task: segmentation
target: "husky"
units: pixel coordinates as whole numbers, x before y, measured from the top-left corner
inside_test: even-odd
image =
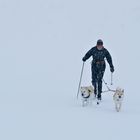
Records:
[[[89,105],[90,103],[91,105],[94,98],[95,100],[94,87],[93,86],[84,86],[80,88],[82,101],[82,105],[83,107]]]
[[[113,99],[115,104],[115,108],[118,113],[121,109],[122,103],[124,96],[124,89],[122,89],[118,87],[115,91],[114,96],[113,94]]]

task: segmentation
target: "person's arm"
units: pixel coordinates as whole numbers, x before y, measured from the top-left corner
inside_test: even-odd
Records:
[[[114,72],[114,68],[111,55],[110,54],[106,48],[106,56],[105,54],[108,64],[109,62],[110,67],[110,71],[113,72]]]
[[[91,48],[85,55],[82,60],[85,62],[86,60],[90,58],[93,52],[93,48]]]

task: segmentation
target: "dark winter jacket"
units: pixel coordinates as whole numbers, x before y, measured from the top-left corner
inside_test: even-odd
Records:
[[[83,61],[85,61],[91,57],[92,55],[93,60],[92,61],[92,65],[94,68],[98,68],[103,70],[104,72],[105,68],[105,59],[106,57],[108,64],[109,62],[110,68],[110,69],[114,71],[114,66],[113,65],[111,56],[107,49],[103,47],[103,49],[99,50],[98,51],[97,46],[96,46],[92,48],[86,53],[87,54],[83,57]]]

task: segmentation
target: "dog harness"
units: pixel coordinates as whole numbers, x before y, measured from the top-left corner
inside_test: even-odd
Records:
[[[90,93],[88,96],[84,97],[82,93],[83,98],[87,99],[88,98],[90,97]]]

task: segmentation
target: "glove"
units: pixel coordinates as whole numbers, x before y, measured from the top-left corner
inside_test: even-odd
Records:
[[[84,63],[86,61],[85,57],[83,57],[82,60]]]
[[[113,74],[114,70],[114,67],[110,67],[110,70]]]

